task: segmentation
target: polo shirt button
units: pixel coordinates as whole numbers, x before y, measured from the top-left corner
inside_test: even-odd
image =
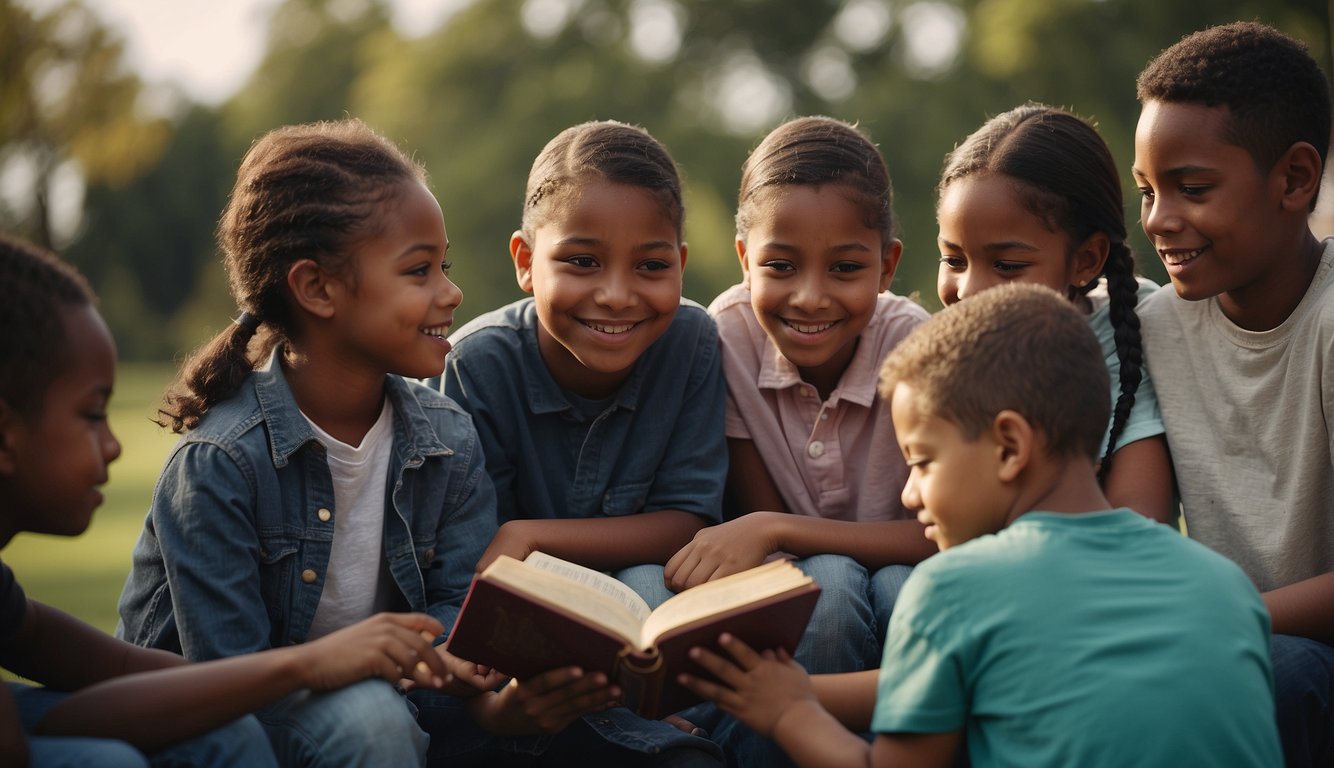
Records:
[[[302,572],[301,577],[304,583],[309,584],[315,583],[317,579],[317,575],[315,571],[311,569],[307,569]]]
[[[326,508],[320,508],[316,513],[319,520],[323,522],[327,522],[332,518],[332,514],[330,510]]]
[[[819,458],[825,453],[825,447],[822,441],[812,441],[808,446],[808,455],[812,458]]]

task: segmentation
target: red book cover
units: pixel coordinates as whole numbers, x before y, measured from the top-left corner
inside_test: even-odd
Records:
[[[706,677],[710,675],[688,658],[688,650],[696,645],[715,648],[718,635],[729,632],[758,650],[782,647],[791,652],[800,640],[820,592],[819,586],[811,580],[778,593],[663,630],[647,651],[636,649],[634,642],[560,604],[521,591],[482,575],[475,578],[445,648],[460,658],[487,665],[521,680],[559,667],[576,665],[588,672],[602,672],[624,690],[626,706],[649,718],[660,718],[700,701],[675,680],[682,671]]]

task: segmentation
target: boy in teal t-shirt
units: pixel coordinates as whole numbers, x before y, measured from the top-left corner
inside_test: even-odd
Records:
[[[1101,350],[1086,321],[1059,294],[1037,286],[1011,283],[950,307],[909,336],[886,360],[881,393],[890,400],[898,440],[911,471],[902,497],[943,552],[919,565],[905,585],[890,621],[879,681],[864,673],[810,678],[784,652],[759,654],[725,634],[721,641],[733,661],[696,648],[696,659],[724,685],[686,676],[682,682],[780,744],[799,765],[952,765],[964,743],[971,765],[1163,766],[1194,765],[1273,766],[1281,763],[1268,654],[1269,615],[1246,575],[1227,559],[1127,509],[1107,509],[1095,471],[1109,410],[1108,378],[1100,369]],[[876,736],[870,744],[854,733],[868,724]]]

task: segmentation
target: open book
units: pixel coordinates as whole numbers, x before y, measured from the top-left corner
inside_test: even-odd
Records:
[[[454,655],[522,679],[563,666],[577,665],[587,672],[603,672],[624,691],[626,705],[645,717],[657,718],[696,703],[699,699],[675,681],[680,672],[712,677],[686,656],[692,646],[715,647],[719,634],[729,632],[758,650],[782,647],[792,652],[802,635],[820,592],[819,585],[784,559],[712,581],[673,596],[653,611],[629,586],[603,573],[535,551],[522,562],[502,555],[475,578],[445,648]]]

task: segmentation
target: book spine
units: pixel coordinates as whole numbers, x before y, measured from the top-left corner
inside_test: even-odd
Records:
[[[663,666],[663,658],[656,648],[646,652],[633,650],[627,647],[618,655],[614,679],[618,686],[622,689],[625,705],[639,715],[655,719],[659,716],[656,711],[661,697],[665,673]]]

